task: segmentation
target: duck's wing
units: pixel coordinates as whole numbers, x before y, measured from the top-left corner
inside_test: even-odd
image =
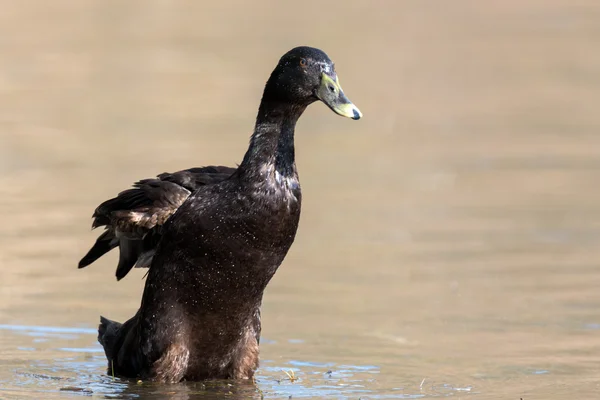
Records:
[[[149,267],[156,247],[161,237],[161,228],[190,195],[194,191],[201,186],[214,184],[225,180],[235,172],[236,168],[221,166],[210,166],[184,170],[173,173],[163,173],[152,179],[146,179],[136,182],[132,188],[121,192],[115,197],[100,204],[93,214],[92,228],[104,226],[105,230],[98,238],[92,247],[79,263],[79,268],[86,267],[117,246],[121,249],[116,274],[117,280],[121,279],[134,267]]]

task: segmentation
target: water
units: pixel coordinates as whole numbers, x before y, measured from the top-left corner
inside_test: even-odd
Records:
[[[600,389],[600,189],[599,44],[600,8],[595,2],[535,1],[497,3],[413,1],[398,2],[280,3],[131,1],[126,3],[58,0],[3,4],[0,20],[0,325],[0,398],[256,398],[302,398],[379,399],[410,398],[544,399],[595,398]],[[97,235],[88,231],[93,207],[139,178],[192,166],[239,163],[245,150],[264,82],[281,54],[300,43],[322,47],[335,60],[344,90],[365,115],[358,123],[337,117],[322,105],[313,105],[298,124],[297,155],[304,196],[301,224],[295,244],[267,290],[263,308],[263,341],[256,385],[223,382],[156,385],[118,380],[106,375],[105,359],[94,337],[99,314],[124,321],[138,309],[144,271],[135,271],[119,284],[113,279],[116,253],[81,271],[75,266]]]

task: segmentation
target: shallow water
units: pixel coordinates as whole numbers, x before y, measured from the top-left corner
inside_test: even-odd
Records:
[[[127,3],[59,0],[3,4],[0,25],[0,398],[115,398],[307,398],[376,399],[419,398],[536,399],[595,398],[600,389],[600,116],[597,111],[600,100],[600,7],[595,2],[515,1],[496,3],[414,1],[325,3],[235,2],[131,1]],[[118,320],[129,318],[140,304],[143,270],[118,283],[114,279],[115,253],[81,271],[75,266],[97,235],[88,231],[93,207],[139,178],[192,166],[239,163],[246,147],[264,81],[282,53],[301,43],[326,49],[335,62],[347,95],[360,107],[365,119],[355,122],[334,116],[322,105],[311,106],[297,128],[297,158],[303,186],[303,214],[296,242],[266,292],[263,309],[262,363],[255,384],[222,382],[170,385],[128,382],[105,375],[106,360],[94,336],[99,314]]]

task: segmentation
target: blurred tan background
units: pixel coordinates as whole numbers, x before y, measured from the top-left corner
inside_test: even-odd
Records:
[[[320,103],[310,107],[298,125],[296,138],[297,158],[304,194],[302,221],[296,242],[266,293],[263,312],[264,336],[273,342],[262,347],[265,382],[275,374],[268,365],[289,366],[290,359],[332,365],[376,366],[377,375],[355,376],[368,395],[449,394],[476,393],[479,398],[589,398],[600,389],[600,268],[600,113],[600,5],[594,1],[385,1],[305,2],[69,1],[0,2],[0,320],[0,324],[94,328],[99,314],[124,321],[139,307],[143,270],[117,284],[114,278],[116,253],[79,272],[75,266],[98,234],[88,232],[94,207],[140,178],[194,166],[238,163],[245,152],[264,83],[281,55],[298,44],[320,47],[334,59],[344,90],[365,115],[358,123],[339,118]],[[22,383],[14,372],[35,367],[41,358],[50,363],[65,356],[52,341],[31,345],[30,338],[0,331],[0,356],[9,366],[0,370],[2,384],[27,392],[43,385],[36,379]],[[306,396],[321,396],[308,376],[322,364],[300,366]],[[95,346],[93,335],[64,340],[71,347]],[[101,353],[92,363],[93,372],[104,373]]]

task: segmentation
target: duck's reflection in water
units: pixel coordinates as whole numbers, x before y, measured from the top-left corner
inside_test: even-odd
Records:
[[[116,397],[111,398],[124,399],[135,399],[148,400],[152,399],[179,400],[214,399],[260,399],[263,397],[261,392],[257,385],[251,381],[245,380],[226,381],[222,380],[214,380],[216,381],[194,382],[183,382],[176,384],[162,384],[146,382],[140,383],[132,382],[124,386],[123,390]]]

